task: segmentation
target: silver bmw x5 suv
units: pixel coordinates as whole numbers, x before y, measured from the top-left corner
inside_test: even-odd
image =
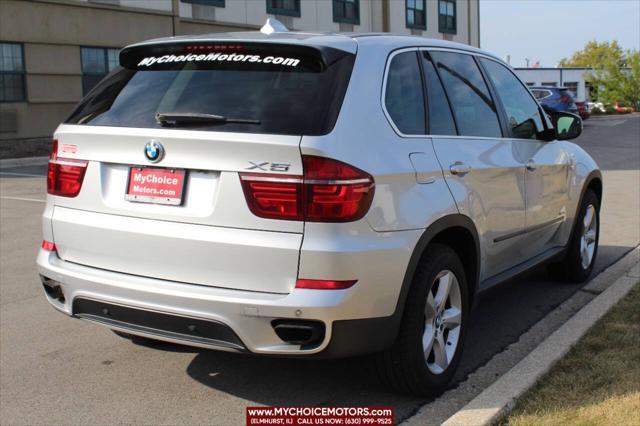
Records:
[[[549,263],[551,273],[564,280],[583,281],[590,275],[597,252],[602,179],[596,164],[580,147],[566,141],[581,134],[581,118],[564,112],[548,117],[510,68],[490,53],[459,44],[410,36],[249,32],[160,39],[128,46],[120,52],[120,65],[95,87],[56,130],[47,178],[48,196],[43,218],[43,244],[36,260],[48,301],[58,311],[108,327],[123,336],[136,336],[220,350],[282,356],[341,357],[369,354],[383,381],[398,391],[420,395],[435,394],[444,388],[458,365],[472,306],[478,293],[541,263]]]

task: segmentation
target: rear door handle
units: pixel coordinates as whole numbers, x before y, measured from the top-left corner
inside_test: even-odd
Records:
[[[526,164],[526,169],[530,171],[534,171],[537,169],[537,165],[533,160],[529,160]]]
[[[456,161],[455,163],[450,166],[450,170],[451,174],[456,175],[463,175],[468,173],[471,171],[471,167],[463,162],[459,161]]]

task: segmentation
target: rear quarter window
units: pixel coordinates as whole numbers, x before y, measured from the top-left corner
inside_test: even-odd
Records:
[[[397,54],[392,58],[387,74],[385,98],[385,106],[390,117],[400,132],[407,135],[421,135],[426,133],[426,118],[421,74],[416,50]]]

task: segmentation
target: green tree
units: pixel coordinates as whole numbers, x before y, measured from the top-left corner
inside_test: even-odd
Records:
[[[640,52],[633,50],[624,51],[615,40],[611,42],[603,42],[591,41],[587,43],[583,49],[574,53],[571,57],[562,59],[558,65],[562,67],[587,67],[593,69],[593,73],[587,73],[584,78],[591,84],[591,99],[606,103],[611,103],[617,101],[622,101],[635,107],[640,98]]]
[[[617,62],[621,67],[624,62],[624,51],[615,40],[611,42],[604,42],[600,43],[594,40],[588,42],[582,50],[576,52],[569,58],[564,58],[559,61],[559,67],[573,67],[600,68],[606,63],[613,61]]]
[[[621,99],[637,109],[640,104],[640,51],[636,50],[629,50],[626,55],[626,66],[627,68],[624,73],[625,77],[622,84],[622,97]]]

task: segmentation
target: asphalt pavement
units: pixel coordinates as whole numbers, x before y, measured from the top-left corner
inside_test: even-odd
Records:
[[[44,299],[34,262],[41,239],[40,220],[45,194],[44,166],[0,168],[0,424],[100,424],[123,423],[166,424],[244,424],[246,405],[321,405],[325,406],[390,405],[395,407],[397,421],[405,419],[430,400],[390,394],[375,380],[359,359],[322,361],[268,358],[209,351],[167,344],[148,345],[123,339],[103,328],[67,317],[53,310]],[[586,121],[583,135],[575,142],[593,155],[604,171],[604,199],[602,213],[600,247],[594,275],[616,261],[640,242],[640,115],[596,118]],[[545,268],[539,268],[484,295],[472,315],[468,339],[460,369],[453,386],[505,348],[581,287],[549,281]]]

